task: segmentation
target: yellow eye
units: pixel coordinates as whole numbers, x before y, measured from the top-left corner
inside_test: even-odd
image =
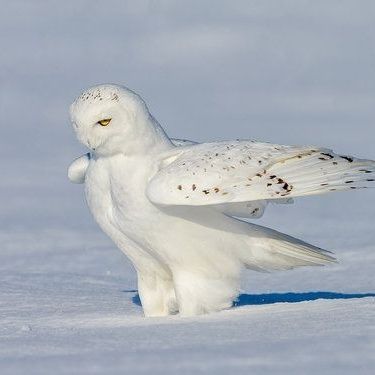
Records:
[[[99,124],[102,126],[106,126],[111,122],[111,118],[107,118],[109,119],[105,119],[98,121],[98,125]]]

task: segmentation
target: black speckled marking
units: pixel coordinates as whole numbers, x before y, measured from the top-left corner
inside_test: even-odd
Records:
[[[330,159],[333,159],[334,157],[334,156],[328,153],[321,153],[321,155],[326,156]]]
[[[340,155],[341,158],[346,160],[351,163],[355,160],[354,159],[348,156],[342,156]]]

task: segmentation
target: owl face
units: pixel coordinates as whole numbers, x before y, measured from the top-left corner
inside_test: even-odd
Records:
[[[71,106],[70,110],[71,122],[79,140],[93,152],[102,155],[110,155],[122,152],[132,145],[137,141],[144,131],[144,126],[145,120],[150,116],[147,107],[141,98],[129,89],[115,85],[100,85],[91,88],[82,93],[74,102]]]

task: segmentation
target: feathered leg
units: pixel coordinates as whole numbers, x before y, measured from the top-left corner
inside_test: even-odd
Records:
[[[138,291],[145,317],[167,316],[176,313],[178,310],[172,278],[167,278],[161,277],[155,273],[141,272],[137,271],[138,279]]]

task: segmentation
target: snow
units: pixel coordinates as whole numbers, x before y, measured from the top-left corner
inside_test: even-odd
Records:
[[[68,106],[80,89],[99,82],[124,82],[144,95],[152,111],[171,136],[204,140],[242,137],[282,143],[315,144],[362,157],[375,158],[373,143],[375,133],[373,29],[374,3],[289,1],[217,3],[191,1],[186,7],[171,1],[107,2],[100,5],[80,0],[72,4],[57,2],[0,2],[5,16],[0,27],[0,43],[7,54],[0,62],[1,91],[0,184],[0,374],[140,374],[199,373],[372,374],[375,369],[375,320],[374,237],[375,191],[364,191],[298,199],[294,206],[272,206],[258,223],[269,226],[334,251],[339,260],[337,265],[269,274],[245,273],[239,305],[231,310],[195,318],[179,317],[144,319],[137,299],[135,274],[129,262],[101,232],[93,221],[84,202],[82,186],[69,184],[66,175],[66,165],[86,150],[79,146],[68,123]]]
[[[2,238],[6,251],[2,253],[1,265],[2,285],[0,292],[1,339],[0,352],[1,374],[27,373],[31,374],[52,373],[62,374],[79,373],[165,373],[247,373],[251,370],[263,373],[312,373],[316,372],[357,373],[371,373],[374,363],[374,297],[365,297],[367,292],[375,290],[371,271],[375,255],[371,246],[357,249],[358,258],[351,248],[340,250],[341,265],[323,269],[265,275],[249,274],[244,286],[247,293],[240,297],[240,305],[232,310],[195,318],[143,318],[136,294],[134,273],[126,259],[93,227],[92,231],[44,229],[29,235],[20,232],[12,233],[13,239]],[[335,291],[336,295],[309,292],[311,288]]]

